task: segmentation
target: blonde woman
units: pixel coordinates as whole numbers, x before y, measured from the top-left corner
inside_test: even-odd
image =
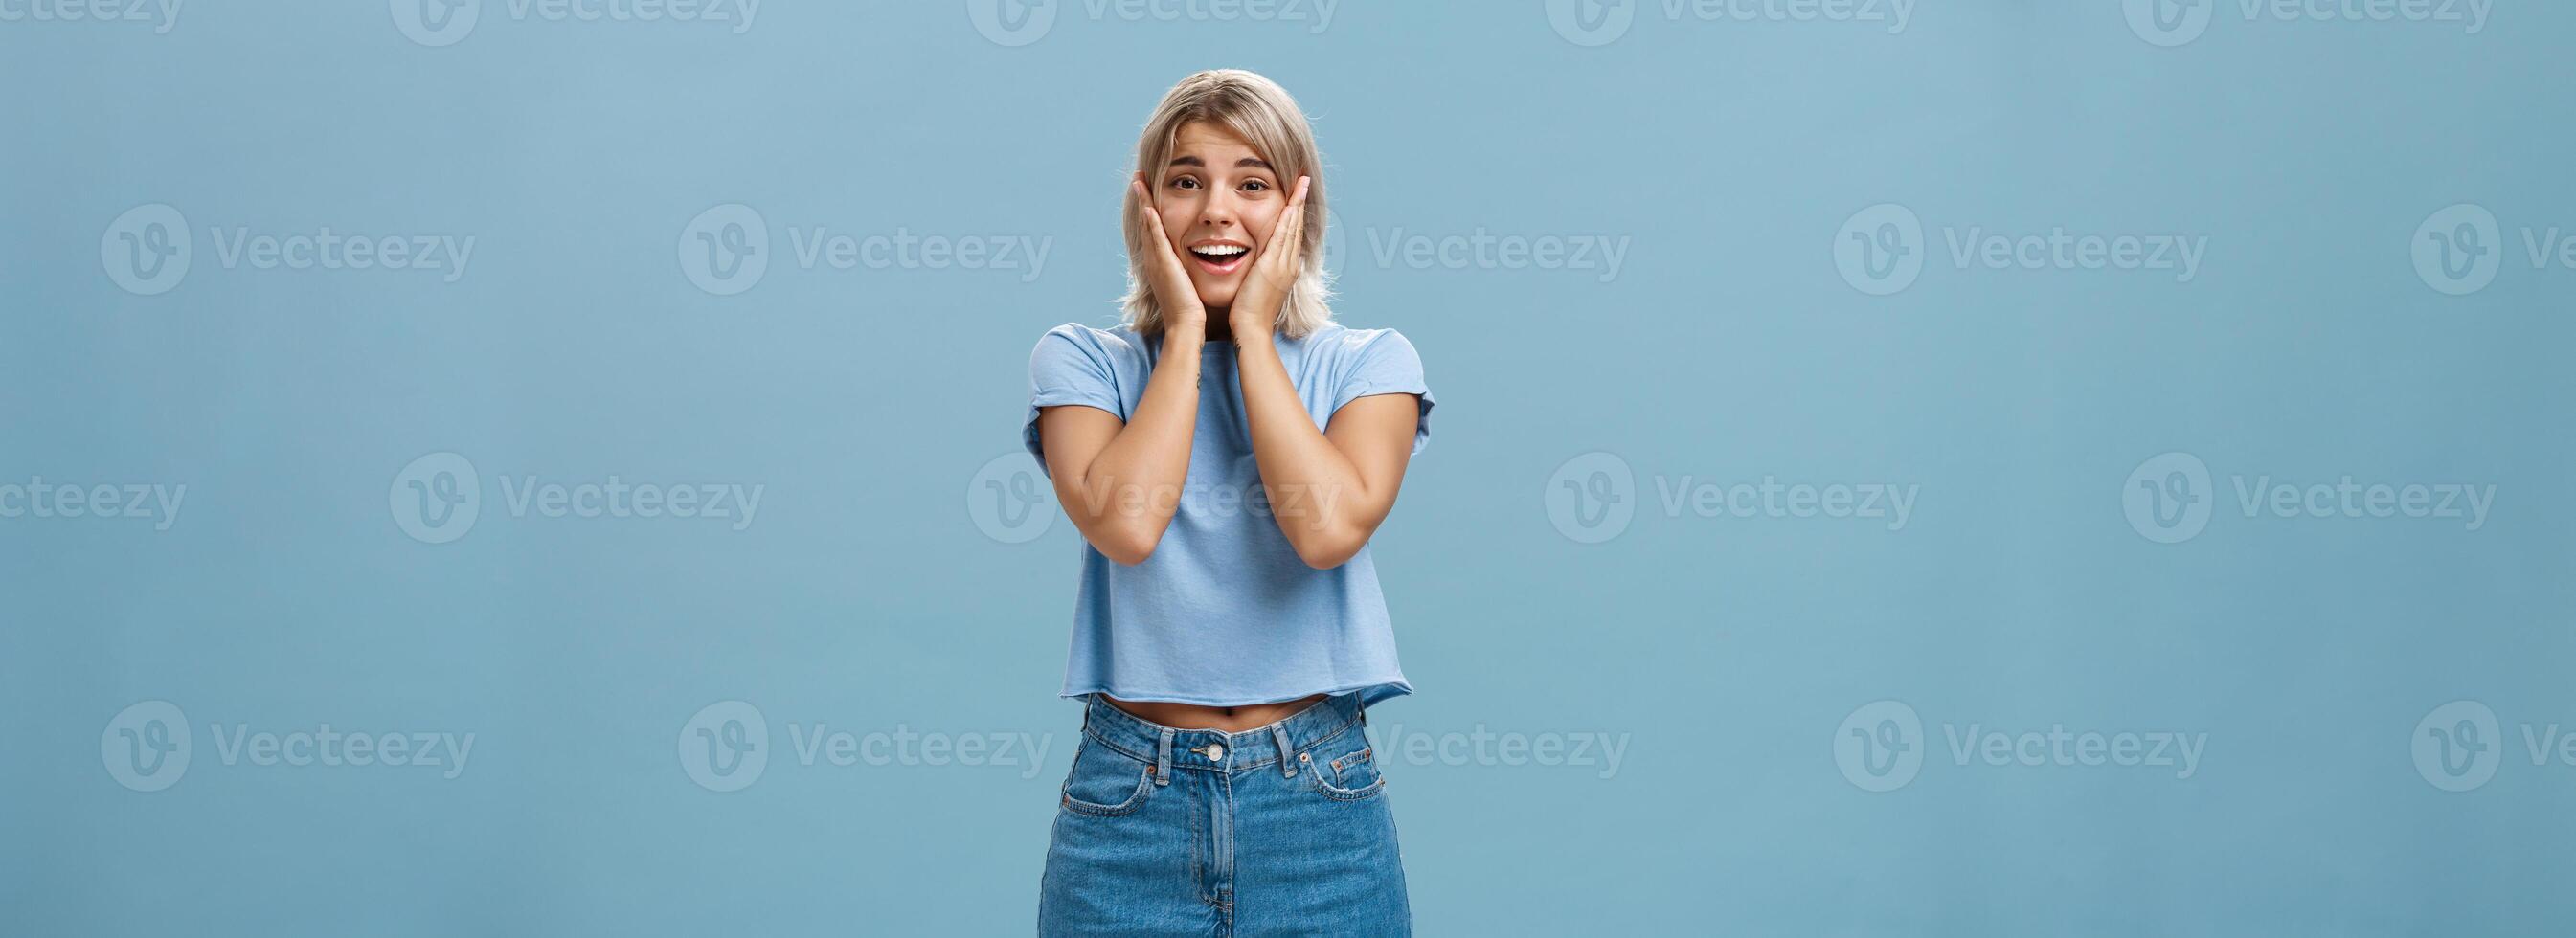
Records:
[[[1123,220],[1131,277],[1123,324],[1107,331],[1070,323],[1047,332],[1031,356],[1032,399],[1023,436],[1085,541],[1065,695],[1086,700],[1084,730],[1059,803],[1041,887],[1041,934],[1409,934],[1409,902],[1383,775],[1364,729],[1366,706],[1408,692],[1367,541],[1392,510],[1410,458],[1426,441],[1432,399],[1412,344],[1393,330],[1352,330],[1332,322],[1320,267],[1326,201],[1309,122],[1283,88],[1252,72],[1224,70],[1192,74],[1168,92],[1143,129]]]

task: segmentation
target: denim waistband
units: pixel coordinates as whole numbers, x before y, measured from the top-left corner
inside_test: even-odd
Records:
[[[1174,769],[1233,772],[1279,765],[1284,775],[1294,776],[1298,770],[1296,755],[1353,730],[1364,722],[1365,712],[1354,693],[1330,696],[1276,722],[1234,734],[1210,729],[1183,730],[1152,723],[1109,704],[1101,694],[1087,694],[1084,733],[1091,739],[1156,767],[1156,784],[1167,784]]]

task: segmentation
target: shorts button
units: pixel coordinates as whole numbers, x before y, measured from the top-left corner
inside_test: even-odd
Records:
[[[1225,755],[1225,748],[1220,744],[1211,743],[1206,748],[1205,753],[1211,761],[1223,763]]]

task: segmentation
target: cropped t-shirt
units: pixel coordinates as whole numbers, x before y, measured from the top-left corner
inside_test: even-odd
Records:
[[[1197,418],[1186,477],[1171,524],[1145,561],[1132,566],[1115,563],[1085,541],[1063,697],[1103,692],[1120,699],[1232,706],[1293,700],[1315,693],[1357,693],[1363,705],[1412,692],[1398,665],[1391,623],[1368,546],[1333,569],[1314,570],[1298,557],[1270,512],[1251,445],[1234,344],[1214,339],[1203,344]],[[1277,337],[1274,345],[1307,411],[1321,430],[1340,407],[1359,397],[1386,394],[1419,395],[1414,453],[1425,447],[1432,400],[1415,347],[1394,329],[1356,330],[1329,323],[1303,338]],[[1160,339],[1141,336],[1126,326],[1105,330],[1069,323],[1046,332],[1030,357],[1031,399],[1022,440],[1045,472],[1038,417],[1043,407],[1086,404],[1129,420],[1160,354]]]

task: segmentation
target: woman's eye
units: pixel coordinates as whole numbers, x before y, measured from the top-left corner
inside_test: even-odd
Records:
[[[1173,180],[1168,184],[1170,188],[1179,189],[1198,189],[1198,183],[1196,179],[1191,177],[1181,177]]]
[[[1266,183],[1260,180],[1253,180],[1245,183],[1244,187],[1245,191],[1252,192],[1266,191],[1269,187]]]

